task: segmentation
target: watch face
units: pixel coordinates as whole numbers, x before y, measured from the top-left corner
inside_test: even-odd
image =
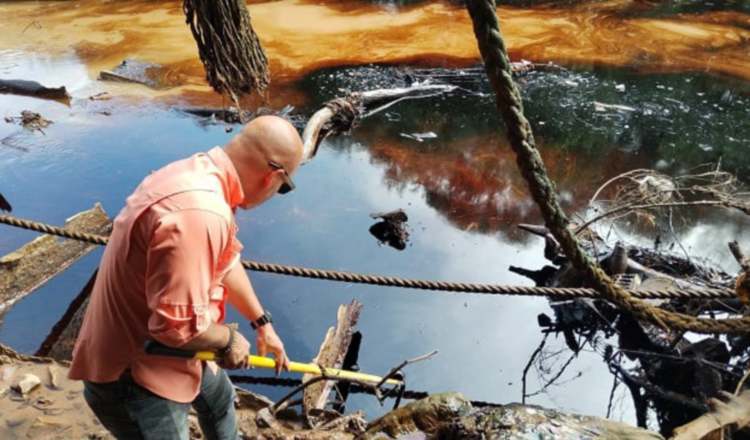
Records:
[[[252,322],[251,321],[251,326],[253,329],[257,329],[259,327],[272,322],[272,317],[270,312],[264,310],[264,314],[256,320]]]

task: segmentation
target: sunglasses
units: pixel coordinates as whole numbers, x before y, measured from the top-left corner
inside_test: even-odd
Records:
[[[292,180],[288,173],[283,166],[273,161],[268,161],[268,165],[273,169],[282,171],[282,178],[283,182],[281,186],[279,187],[278,192],[280,194],[285,194],[295,189],[295,185]]]

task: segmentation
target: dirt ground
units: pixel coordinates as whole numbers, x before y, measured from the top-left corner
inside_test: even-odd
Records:
[[[114,439],[99,423],[83,398],[83,383],[67,379],[68,367],[51,359],[21,355],[0,344],[0,439],[33,439],[38,440],[67,439]],[[272,422],[272,426],[260,426],[256,421],[258,410],[273,403],[263,396],[238,389],[237,413],[239,430],[243,438],[260,440],[283,439],[315,440],[320,439],[351,439],[355,436],[349,432],[349,424],[355,417],[340,418],[341,423],[331,423],[316,430],[305,430],[300,420],[279,418]],[[20,392],[18,384],[26,379],[32,374],[40,383],[24,393]],[[203,439],[195,417],[192,413],[189,417],[191,439]]]
[[[69,439],[92,438],[100,439],[111,438],[98,422],[84,401],[82,393],[83,387],[82,382],[67,379],[67,366],[52,362],[37,362],[14,359],[6,355],[0,355],[0,439]],[[23,395],[15,386],[27,375],[34,375],[41,383]]]

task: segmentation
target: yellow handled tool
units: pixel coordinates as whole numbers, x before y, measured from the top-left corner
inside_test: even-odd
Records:
[[[192,351],[172,348],[155,341],[147,341],[145,345],[145,352],[149,354],[154,355],[177,357],[207,361],[216,361],[216,353],[209,351]],[[325,372],[327,376],[332,378],[349,379],[377,384],[382,381],[382,377],[353,371],[330,368],[325,368]],[[322,375],[320,367],[314,364],[294,362],[290,362],[290,372],[317,375]],[[275,359],[253,355],[249,355],[249,364],[253,367],[275,369],[276,364]],[[395,385],[403,385],[402,381],[395,379],[387,379],[384,384]]]

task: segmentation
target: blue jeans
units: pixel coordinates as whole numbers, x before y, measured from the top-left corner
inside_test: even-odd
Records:
[[[174,402],[158,396],[137,384],[126,374],[117,381],[106,383],[84,382],[84,398],[102,424],[118,439],[123,440],[139,439],[148,440],[189,440],[187,415],[191,404]],[[201,428],[207,440],[238,440],[234,403],[235,397],[234,388],[225,372],[221,368],[216,375],[204,363],[200,393],[192,403],[197,413]]]

